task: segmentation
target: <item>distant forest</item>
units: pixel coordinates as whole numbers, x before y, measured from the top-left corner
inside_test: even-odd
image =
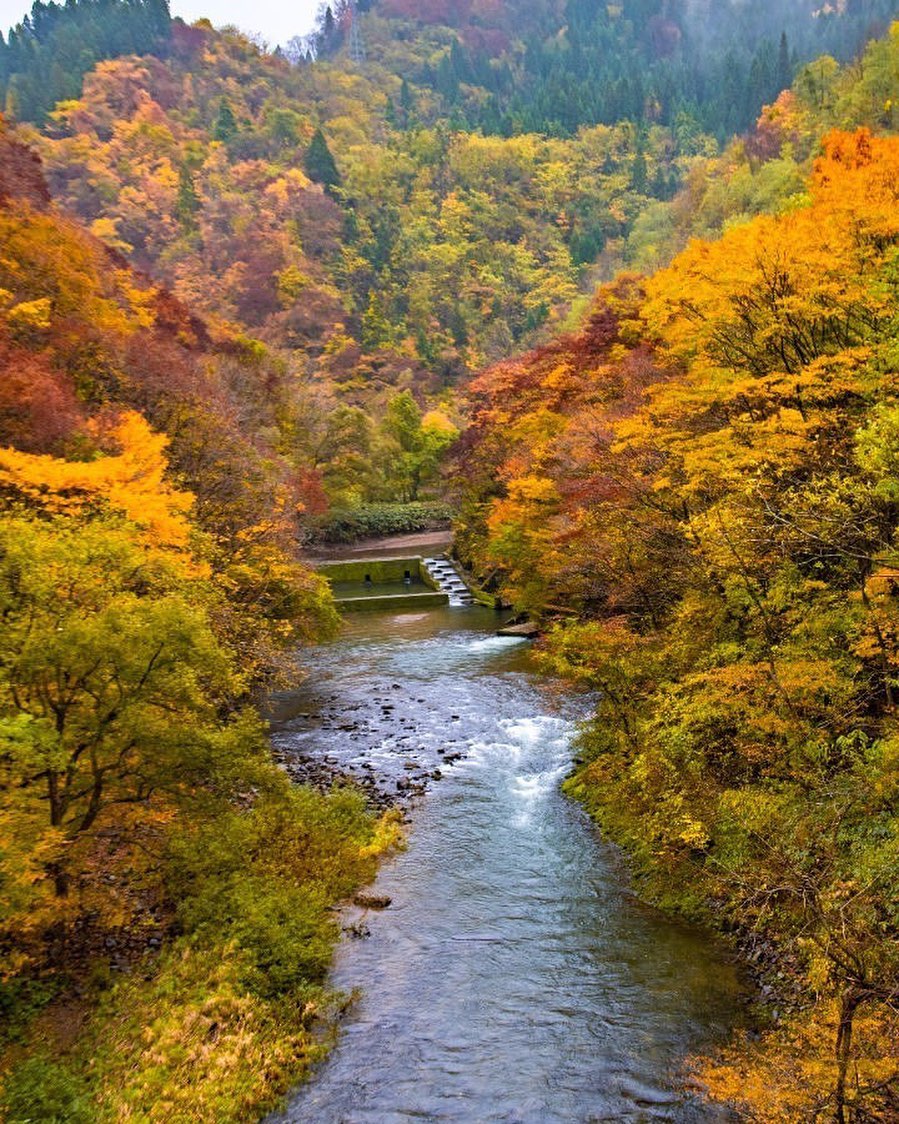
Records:
[[[22,120],[41,121],[57,102],[79,96],[83,77],[97,62],[122,55],[164,53],[170,36],[171,19],[167,0],[69,0],[65,5],[37,0],[28,16],[4,38],[0,35],[0,102],[9,116]]]
[[[623,121],[695,128],[723,139],[752,125],[761,106],[789,86],[799,66],[826,53],[843,62],[855,57],[868,40],[883,33],[899,7],[894,0],[847,0],[841,11],[820,9],[809,0],[780,0],[776,3],[713,3],[709,0],[626,0],[616,5],[587,0],[568,0],[564,5],[507,3],[394,0],[362,0],[357,9],[397,20],[451,25],[457,33],[437,63],[427,60],[403,75],[410,83],[437,91],[458,127],[509,136],[532,132],[569,137],[583,126]],[[345,50],[349,23],[346,0],[327,10],[313,46],[320,58]]]
[[[867,40],[883,33],[897,11],[897,0],[849,0],[838,10],[816,10],[810,0],[779,0],[779,4],[713,3],[709,0],[625,0],[616,6],[589,0],[538,3],[434,0],[360,0],[357,7],[371,65],[395,70],[410,85],[436,94],[433,117],[446,118],[455,129],[507,136],[533,132],[556,136],[573,136],[580,127],[624,121],[709,133],[722,140],[751,126],[760,107],[790,85],[799,66],[824,54],[845,62],[855,56]],[[71,0],[63,5],[38,1],[27,18],[0,40],[0,103],[14,119],[41,122],[57,102],[79,96],[82,76],[98,61],[126,54],[166,56],[171,44],[172,22],[166,0]],[[337,0],[327,8],[306,52],[294,52],[294,58],[330,60],[347,51],[351,21],[349,0]],[[405,51],[398,65],[395,44],[416,38],[422,26],[446,32],[437,38],[439,49]]]

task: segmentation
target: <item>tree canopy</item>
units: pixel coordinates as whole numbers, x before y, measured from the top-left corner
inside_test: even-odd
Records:
[[[895,711],[897,685],[895,452],[894,271],[899,141],[861,130],[828,134],[801,206],[735,226],[718,241],[693,241],[671,266],[647,280],[624,277],[600,291],[584,332],[485,373],[472,386],[473,429],[463,465],[469,492],[460,540],[479,571],[499,573],[517,605],[558,620],[546,643],[546,664],[597,689],[599,713],[582,738],[583,764],[568,786],[633,854],[642,891],[665,905],[740,933],[746,950],[769,956],[791,988],[791,1009],[753,1045],[748,1039],[705,1068],[711,1090],[762,1120],[889,1117],[897,1104],[896,1040],[897,942]]]

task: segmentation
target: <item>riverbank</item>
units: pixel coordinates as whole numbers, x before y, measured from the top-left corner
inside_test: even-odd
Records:
[[[89,931],[73,931],[32,970],[0,985],[0,1008],[6,1016],[0,1027],[0,1118],[7,1124],[57,1120],[66,1124],[105,1124],[124,1119],[194,1121],[204,1124],[242,1124],[260,1117],[323,1056],[327,1045],[318,1028],[331,1024],[337,997],[325,979],[341,931],[336,907],[372,880],[379,861],[400,840],[399,812],[374,814],[361,795],[348,789],[326,793],[292,786],[281,770],[260,756],[254,779],[256,787],[239,808],[223,811],[171,841],[164,855],[167,893],[160,916],[148,913],[146,933],[139,923],[124,931],[104,926],[98,917]]]

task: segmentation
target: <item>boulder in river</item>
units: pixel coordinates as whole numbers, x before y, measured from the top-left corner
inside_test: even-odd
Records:
[[[504,637],[512,637],[530,639],[534,639],[540,635],[542,629],[535,622],[529,621],[519,623],[511,624],[499,630],[497,635]]]
[[[392,899],[387,896],[372,895],[361,893],[353,897],[353,904],[360,908],[381,910],[386,909],[392,904]]]

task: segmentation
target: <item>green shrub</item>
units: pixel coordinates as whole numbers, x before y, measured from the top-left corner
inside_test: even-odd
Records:
[[[51,980],[40,980],[18,977],[13,977],[5,980],[0,980],[0,1045],[13,1041],[20,1040],[29,1023],[54,997],[60,989],[61,983],[58,977]]]
[[[338,932],[331,904],[374,875],[376,860],[369,850],[377,827],[360,794],[342,789],[327,796],[302,787],[293,788],[279,776],[270,791],[259,797],[252,811],[221,814],[198,831],[174,837],[170,851],[169,886],[180,903],[179,920],[185,933],[199,935],[202,944],[226,939],[242,952],[241,982],[256,994],[271,998],[323,981]]]
[[[328,909],[329,901],[321,888],[313,886],[293,886],[265,878],[246,877],[229,888],[227,908],[231,915],[228,933],[243,952],[245,966],[241,974],[242,983],[255,994],[272,999],[280,995],[301,993],[310,985],[321,984],[326,976],[338,930],[336,915]]]
[[[0,1096],[0,1117],[8,1124],[93,1124],[96,1114],[83,1080],[66,1067],[39,1055],[28,1058],[17,1066],[6,1076]]]
[[[415,502],[403,504],[382,503],[366,505],[349,509],[335,509],[315,522],[312,528],[312,535],[315,540],[332,543],[353,542],[362,538],[422,532],[449,528],[453,517],[453,510],[448,504],[440,502]]]
[[[168,889],[178,904],[178,921],[184,933],[163,951],[150,978],[134,972],[110,990],[80,1049],[98,1096],[97,1124],[154,1119],[231,1124],[260,1119],[324,1052],[325,1046],[309,1029],[313,1020],[328,1011],[331,998],[322,985],[340,925],[332,906],[374,875],[378,856],[399,840],[398,816],[373,817],[360,794],[345,789],[326,794],[292,785],[274,768],[267,778],[261,775],[251,808],[221,812],[174,833],[167,854]]]

